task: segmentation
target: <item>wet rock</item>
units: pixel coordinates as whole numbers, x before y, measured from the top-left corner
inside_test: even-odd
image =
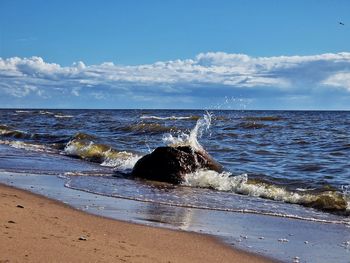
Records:
[[[203,150],[203,151],[196,150],[189,146],[172,147],[168,146],[166,147],[158,147],[151,153],[141,158],[135,165],[132,172],[133,176],[150,180],[166,182],[177,184],[181,183],[187,173],[192,173],[199,169],[206,169],[213,170],[218,172],[222,172],[222,166],[215,161],[210,155]]]

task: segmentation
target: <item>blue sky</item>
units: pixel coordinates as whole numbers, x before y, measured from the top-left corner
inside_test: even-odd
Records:
[[[100,108],[216,108],[239,109],[350,109],[350,29],[350,1],[311,1],[269,1],[265,0],[217,1],[158,1],[152,0],[140,1],[90,1],[1,0],[0,8],[0,107]],[[345,22],[345,26],[339,25],[339,21]]]

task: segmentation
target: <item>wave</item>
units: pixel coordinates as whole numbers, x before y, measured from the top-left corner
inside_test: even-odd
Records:
[[[14,129],[6,125],[0,125],[0,135],[7,137],[9,137],[21,139],[32,138],[36,135],[33,134],[30,134],[26,132]]]
[[[67,115],[60,113],[58,113],[53,115],[55,116],[53,117],[58,118],[72,118],[75,116],[71,115]]]
[[[10,146],[14,148],[27,150],[28,151],[32,151],[48,153],[57,153],[57,151],[53,148],[51,148],[41,144],[29,143],[20,141],[16,141],[0,140],[0,144],[6,145]]]
[[[197,171],[186,175],[185,180],[183,184],[187,186],[205,188],[209,188],[221,191],[231,192],[278,201],[294,204],[299,204],[308,207],[310,207],[325,211],[341,213],[346,214],[350,214],[350,197],[349,193],[344,191],[342,192],[331,190],[309,191],[290,191],[283,187],[265,182],[249,179],[247,174],[235,176],[228,172],[218,173],[211,170],[199,170]]]
[[[32,113],[32,111],[26,110],[17,110],[14,112],[18,113],[22,113],[27,114],[28,113]]]
[[[279,121],[283,120],[283,118],[279,116],[260,116],[262,117],[254,116],[248,116],[244,118],[245,120],[252,121],[267,121],[271,122],[275,121]]]
[[[87,140],[88,136],[84,134],[80,133],[75,138],[68,142],[64,149],[64,153],[69,156],[76,157],[81,159],[90,161],[98,163],[102,166],[112,167],[119,171],[127,171],[133,168],[135,164],[141,157],[141,156],[129,152],[123,151],[118,151],[109,146],[104,144],[100,144],[90,140]]]
[[[14,148],[27,150],[28,151],[32,151],[57,154],[62,151],[66,155],[98,163],[102,166],[106,166],[114,168],[119,171],[126,171],[131,170],[137,161],[141,156],[125,151],[118,151],[107,145],[96,143],[97,137],[83,133],[78,133],[70,140],[65,137],[67,136],[57,136],[45,134],[33,134],[13,129],[6,125],[0,125],[0,136],[26,140],[31,138],[33,141],[4,140],[0,140],[0,144],[7,145]],[[44,144],[48,142],[50,144]]]
[[[135,124],[123,127],[120,129],[126,132],[143,133],[162,133],[176,131],[179,129],[173,126],[166,126],[156,123],[138,123],[136,124]]]
[[[48,143],[59,143],[63,141],[67,142],[67,137],[62,135],[60,136],[52,134],[38,133],[31,133],[24,131],[12,128],[12,127],[5,125],[0,125],[0,136],[17,139],[30,140],[38,141]]]
[[[249,122],[245,122],[240,124],[239,127],[246,129],[261,129],[267,127],[267,125],[261,123],[253,122],[255,121],[251,121]]]
[[[71,115],[67,115],[62,113],[57,112],[53,112],[45,110],[36,111],[22,110],[16,110],[15,112],[18,114],[34,114],[45,115],[54,116],[56,118],[72,118],[75,116]]]
[[[143,115],[139,117],[141,118],[139,119],[144,119],[161,120],[196,120],[200,119],[200,116],[193,115],[191,116],[174,116],[164,117],[148,115]]]
[[[39,112],[40,115],[54,115],[55,113],[47,111],[41,110]]]

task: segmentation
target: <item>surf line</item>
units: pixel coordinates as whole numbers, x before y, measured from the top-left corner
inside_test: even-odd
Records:
[[[67,188],[88,193],[93,194],[109,197],[140,202],[157,204],[174,207],[186,208],[204,210],[213,211],[230,212],[232,213],[251,214],[269,216],[299,220],[311,222],[344,225],[350,225],[350,221],[340,220],[330,220],[313,218],[287,214],[280,213],[276,213],[264,211],[259,211],[248,209],[242,209],[218,208],[203,206],[199,206],[184,204],[179,204],[168,202],[149,200],[151,199],[145,199],[134,197],[130,197],[116,194],[110,195],[104,193],[96,192],[89,190],[76,187],[70,185],[71,179],[68,179],[64,185]]]

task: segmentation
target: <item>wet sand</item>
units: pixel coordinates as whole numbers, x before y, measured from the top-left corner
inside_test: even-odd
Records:
[[[0,184],[0,232],[0,262],[131,262],[272,262],[271,260],[252,254],[230,248],[212,237],[198,234],[139,225],[110,219],[84,213],[56,201],[34,194]]]

